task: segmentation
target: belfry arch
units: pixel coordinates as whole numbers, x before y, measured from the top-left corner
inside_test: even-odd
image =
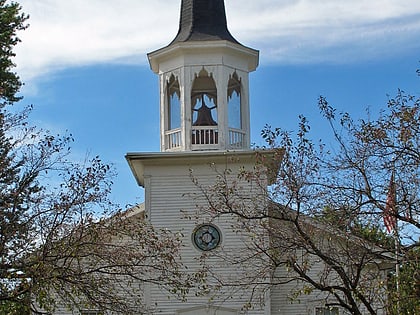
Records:
[[[203,68],[195,77],[192,85],[191,96],[191,111],[192,115],[191,140],[192,145],[218,145],[218,98],[216,84],[212,76]]]
[[[181,131],[181,124],[182,126],[181,115],[182,107],[180,86],[178,78],[172,73],[166,83],[165,91],[165,95],[163,115],[164,115],[162,124],[164,125],[164,141],[168,149],[177,148],[182,146]]]
[[[244,111],[242,98],[242,85],[241,80],[238,75],[235,71],[229,78],[227,90],[227,104],[228,126],[228,143],[231,148],[241,148],[246,146],[246,123],[244,120]]]
[[[167,84],[167,96],[168,116],[169,114],[168,121],[168,130],[176,129],[181,127],[181,107],[180,92],[180,88],[178,79],[172,74]]]

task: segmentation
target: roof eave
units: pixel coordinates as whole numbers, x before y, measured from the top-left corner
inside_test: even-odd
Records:
[[[216,40],[212,41],[198,41],[178,42],[154,51],[147,54],[150,67],[154,73],[159,74],[159,65],[161,61],[166,59],[170,56],[189,53],[194,51],[198,53],[203,52],[207,52],[221,50],[230,50],[247,59],[248,69],[249,72],[255,71],[259,64],[259,51],[241,44],[237,44],[226,40]]]

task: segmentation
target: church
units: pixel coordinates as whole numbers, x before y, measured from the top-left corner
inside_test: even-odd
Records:
[[[183,262],[192,270],[199,268],[199,258],[205,253],[213,263],[219,266],[216,271],[219,275],[240,278],[246,271],[235,266],[227,266],[217,257],[221,249],[227,252],[236,252],[244,240],[232,230],[230,220],[214,219],[199,208],[205,204],[192,196],[192,191],[199,195],[191,176],[198,181],[208,183],[215,182],[217,169],[224,170],[228,168],[237,173],[241,167],[252,168],[255,163],[255,152],[250,149],[249,73],[257,69],[260,53],[241,44],[228,32],[224,0],[182,0],[179,30],[175,38],[168,46],[148,54],[151,69],[159,76],[160,94],[160,153],[128,153],[126,157],[138,184],[145,189],[145,216],[154,227],[166,229],[184,234]],[[157,286],[148,286],[146,290],[146,306],[158,314],[216,314],[220,315],[239,314],[250,297],[246,292],[223,292],[223,299],[230,295],[228,303],[206,294],[198,296],[188,296],[186,302],[168,299],[168,293],[160,290]],[[268,304],[248,314],[270,314]]]
[[[337,306],[328,306],[329,297],[321,292],[306,293],[292,302],[291,295],[297,284],[293,281],[272,287],[266,286],[260,291],[252,283],[270,283],[270,275],[260,268],[263,263],[251,259],[239,266],[231,261],[253,256],[249,244],[252,232],[243,233],[233,228],[235,219],[228,216],[214,216],[206,210],[209,199],[200,194],[222,177],[228,177],[233,181],[242,170],[253,170],[256,166],[256,152],[251,150],[250,129],[250,119],[249,74],[257,69],[259,61],[259,51],[242,45],[228,31],[224,0],[182,0],[178,34],[168,45],[147,55],[152,71],[158,75],[160,90],[160,153],[127,153],[126,158],[138,185],[145,188],[144,212],[146,220],[156,227],[183,234],[182,258],[190,270],[197,270],[203,264],[211,264],[211,276],[207,279],[209,287],[219,285],[217,295],[203,289],[202,294],[192,294],[184,301],[168,298],[168,293],[151,284],[145,287],[146,306],[151,310],[151,314],[180,315],[229,315],[240,314],[265,315],[330,315],[349,314]],[[265,202],[253,187],[245,185],[242,189],[245,202],[252,199],[263,207]],[[260,186],[269,185],[270,179],[267,175]],[[287,271],[279,271],[280,277],[287,278]],[[380,306],[377,314],[382,314]],[[261,242],[271,241],[263,238]],[[224,286],[224,282],[232,284]]]
[[[240,173],[258,170],[256,151],[251,149],[250,130],[250,93],[249,74],[257,69],[259,61],[259,51],[245,46],[235,39],[228,30],[224,0],[182,0],[181,5],[179,29],[175,38],[167,46],[147,54],[151,69],[158,76],[160,95],[160,152],[135,152],[126,154],[126,159],[138,185],[144,188],[145,194],[144,203],[135,207],[137,217],[149,221],[153,227],[182,235],[181,257],[191,274],[207,266],[205,280],[197,291],[188,293],[185,299],[180,299],[152,283],[141,284],[145,306],[149,314],[174,315],[341,315],[350,314],[335,304],[331,304],[328,294],[315,290],[302,293],[298,298],[292,299],[295,288],[303,288],[304,284],[289,279],[286,268],[275,270],[276,277],[284,279],[281,285],[270,285],[273,277],[263,266],[269,264],[254,253],[255,245],[273,241],[258,231],[259,227],[242,231],[233,215],[214,215],[209,209],[211,189],[224,187],[224,179],[233,184]],[[244,181],[235,188],[243,194],[236,202],[252,211],[268,207],[265,195],[259,193],[270,185],[270,174],[264,173],[264,166],[258,188],[253,181]],[[103,315],[99,310],[77,310],[77,315]],[[268,151],[258,155],[272,158],[276,153]],[[383,304],[376,314],[385,314]],[[281,154],[277,154],[277,163],[281,162]],[[245,256],[244,263],[239,263]],[[69,314],[64,311],[58,314]]]
[[[168,46],[148,54],[151,69],[159,76],[160,92],[160,153],[129,153],[126,157],[138,184],[145,188],[145,215],[154,227],[163,228],[185,235],[182,257],[191,270],[198,267],[198,259],[205,252],[214,263],[220,265],[217,271],[220,275],[236,275],[237,279],[245,272],[236,266],[226,266],[215,257],[220,249],[233,252],[241,246],[242,239],[231,230],[229,220],[215,220],[200,211],[198,202],[190,195],[196,188],[190,176],[200,181],[210,183],[216,179],[215,169],[233,169],[235,173],[242,167],[252,168],[255,163],[255,152],[250,150],[249,74],[258,67],[259,51],[241,45],[228,31],[223,1],[183,0],[181,8],[180,27],[175,38]],[[149,286],[146,290],[146,303],[148,308],[155,309],[156,314],[216,314],[220,315],[239,314],[250,297],[242,292],[223,292],[223,296],[232,295],[227,304],[205,294],[198,296],[189,296],[185,302],[168,299],[168,292],[162,292],[157,286]],[[268,305],[248,314],[268,314]]]
[[[256,163],[255,151],[250,148],[250,119],[249,74],[257,69],[259,61],[259,51],[242,45],[228,31],[224,0],[182,0],[178,34],[169,45],[148,54],[151,70],[159,76],[160,94],[160,153],[128,153],[126,158],[139,186],[145,189],[144,215],[153,226],[184,234],[182,257],[191,270],[198,269],[203,256],[208,264],[212,264],[211,273],[216,283],[236,283],[269,282],[269,275],[260,270],[258,260],[240,266],[227,262],[236,254],[249,257],[248,234],[232,230],[234,218],[221,216],[214,217],[206,211],[206,200],[197,193],[197,186],[212,185],[228,168],[231,179],[244,169],[252,170]],[[211,315],[232,315],[236,314],[271,315],[287,314],[302,315],[337,315],[346,313],[337,307],[327,307],[328,298],[323,293],[314,293],[301,296],[298,302],[290,299],[296,283],[286,283],[258,292],[255,286],[220,286],[218,294],[213,295],[205,293],[186,297],[186,301],[168,299],[167,292],[163,292],[156,286],[151,285],[146,288],[146,305],[156,314]],[[253,187],[241,187],[246,191],[244,199],[259,198]],[[246,307],[251,299],[253,307]],[[258,295],[258,303],[254,302]]]

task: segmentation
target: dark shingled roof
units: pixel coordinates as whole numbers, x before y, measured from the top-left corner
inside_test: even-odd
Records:
[[[178,33],[170,45],[179,42],[198,41],[225,40],[239,44],[228,30],[225,11],[224,0],[182,0],[180,21]]]

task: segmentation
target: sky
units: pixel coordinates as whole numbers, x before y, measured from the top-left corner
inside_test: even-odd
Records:
[[[22,90],[23,104],[34,104],[34,110],[29,120],[37,126],[58,134],[70,133],[74,136],[73,159],[99,155],[105,162],[113,164],[118,174],[114,181],[113,199],[123,206],[144,201],[144,191],[137,185],[124,157],[127,152],[159,152],[159,101],[158,78],[149,68],[146,54],[169,44],[178,31],[180,0],[70,0],[19,0],[24,12],[30,15],[30,27],[19,35],[22,41],[16,49],[17,71],[25,85]],[[317,98],[322,94],[340,111],[350,112],[356,118],[365,117],[367,108],[374,113],[385,107],[389,96],[395,95],[398,87],[413,94],[420,94],[420,79],[415,73],[420,67],[420,0],[225,0],[229,30],[241,44],[260,50],[260,66],[250,77],[252,143],[262,144],[260,132],[265,124],[295,131],[300,113],[308,117],[315,137],[327,137],[327,126],[320,117],[317,107]]]

